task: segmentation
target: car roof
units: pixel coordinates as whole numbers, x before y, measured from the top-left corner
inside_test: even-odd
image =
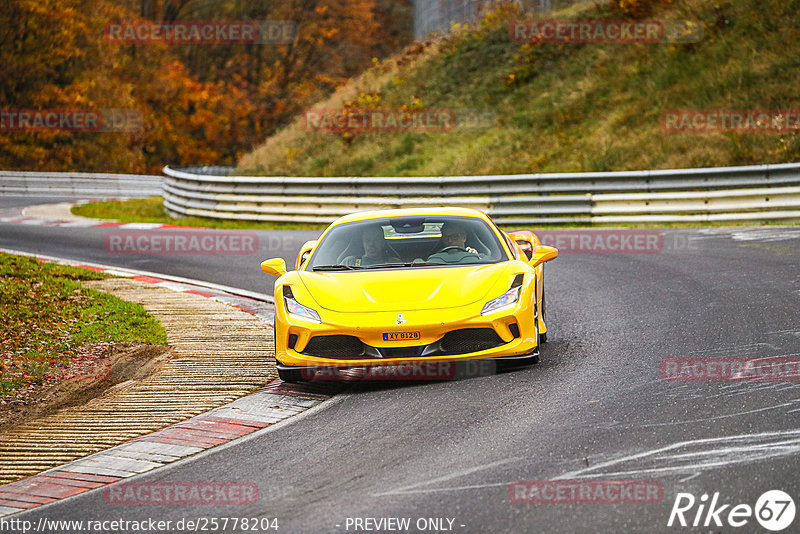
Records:
[[[488,220],[488,217],[481,211],[469,208],[451,207],[425,207],[423,208],[413,208],[393,209],[375,210],[358,212],[341,217],[333,222],[332,225],[336,225],[344,223],[377,219],[412,216],[450,216],[473,217]]]

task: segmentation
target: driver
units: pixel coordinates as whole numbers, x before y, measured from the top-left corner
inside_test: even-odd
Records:
[[[469,262],[478,256],[478,251],[471,247],[466,246],[467,231],[463,225],[457,222],[451,221],[446,221],[441,228],[441,246],[438,251],[428,257],[427,261],[431,263],[461,263],[465,260]]]

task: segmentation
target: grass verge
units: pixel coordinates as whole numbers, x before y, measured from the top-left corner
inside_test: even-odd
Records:
[[[92,202],[71,207],[71,214],[85,217],[101,219],[111,219],[125,223],[132,223],[137,222],[175,225],[179,226],[224,229],[324,229],[328,225],[320,224],[260,223],[250,221],[230,220],[221,220],[199,217],[190,217],[172,218],[163,207],[163,198],[158,195],[144,199],[136,199]]]
[[[276,176],[420,176],[505,174],[548,172],[585,172],[702,167],[792,162],[800,159],[800,130],[783,133],[666,133],[660,125],[663,111],[682,109],[749,109],[788,110],[797,108],[800,27],[786,22],[799,19],[799,0],[646,0],[580,2],[551,13],[546,17],[577,20],[596,19],[645,18],[693,21],[703,27],[703,39],[692,43],[550,43],[539,41],[516,43],[509,38],[509,22],[536,17],[510,3],[489,14],[482,23],[462,29],[431,43],[415,43],[399,56],[379,63],[315,108],[363,111],[372,109],[463,110],[461,114],[488,118],[443,132],[329,132],[310,128],[299,117],[241,160],[236,174]]]
[[[5,402],[40,386],[76,377],[97,363],[97,351],[85,349],[90,344],[120,342],[139,342],[155,344],[166,344],[166,333],[161,325],[140,306],[102,292],[82,287],[79,281],[106,278],[107,275],[89,270],[40,262],[34,258],[22,257],[0,252],[0,303],[3,319],[0,329],[0,402]]]

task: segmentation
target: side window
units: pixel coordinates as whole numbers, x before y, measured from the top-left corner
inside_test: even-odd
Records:
[[[519,249],[515,242],[507,236],[506,238],[510,243],[511,249],[515,259],[520,259],[518,251]]]
[[[508,235],[501,231],[504,238],[515,260],[519,260],[519,256],[518,249],[516,244]]]

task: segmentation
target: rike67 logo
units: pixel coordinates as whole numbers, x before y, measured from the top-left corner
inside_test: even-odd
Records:
[[[745,531],[754,532],[751,522],[753,518],[765,529],[775,532],[784,530],[793,523],[796,511],[795,504],[791,496],[781,490],[770,490],[760,495],[753,508],[748,504],[720,504],[720,492],[715,492],[710,501],[708,494],[703,494],[698,500],[692,493],[677,493],[667,524],[670,527],[674,526],[706,527],[713,526],[720,527],[727,526],[737,528],[751,525]]]

